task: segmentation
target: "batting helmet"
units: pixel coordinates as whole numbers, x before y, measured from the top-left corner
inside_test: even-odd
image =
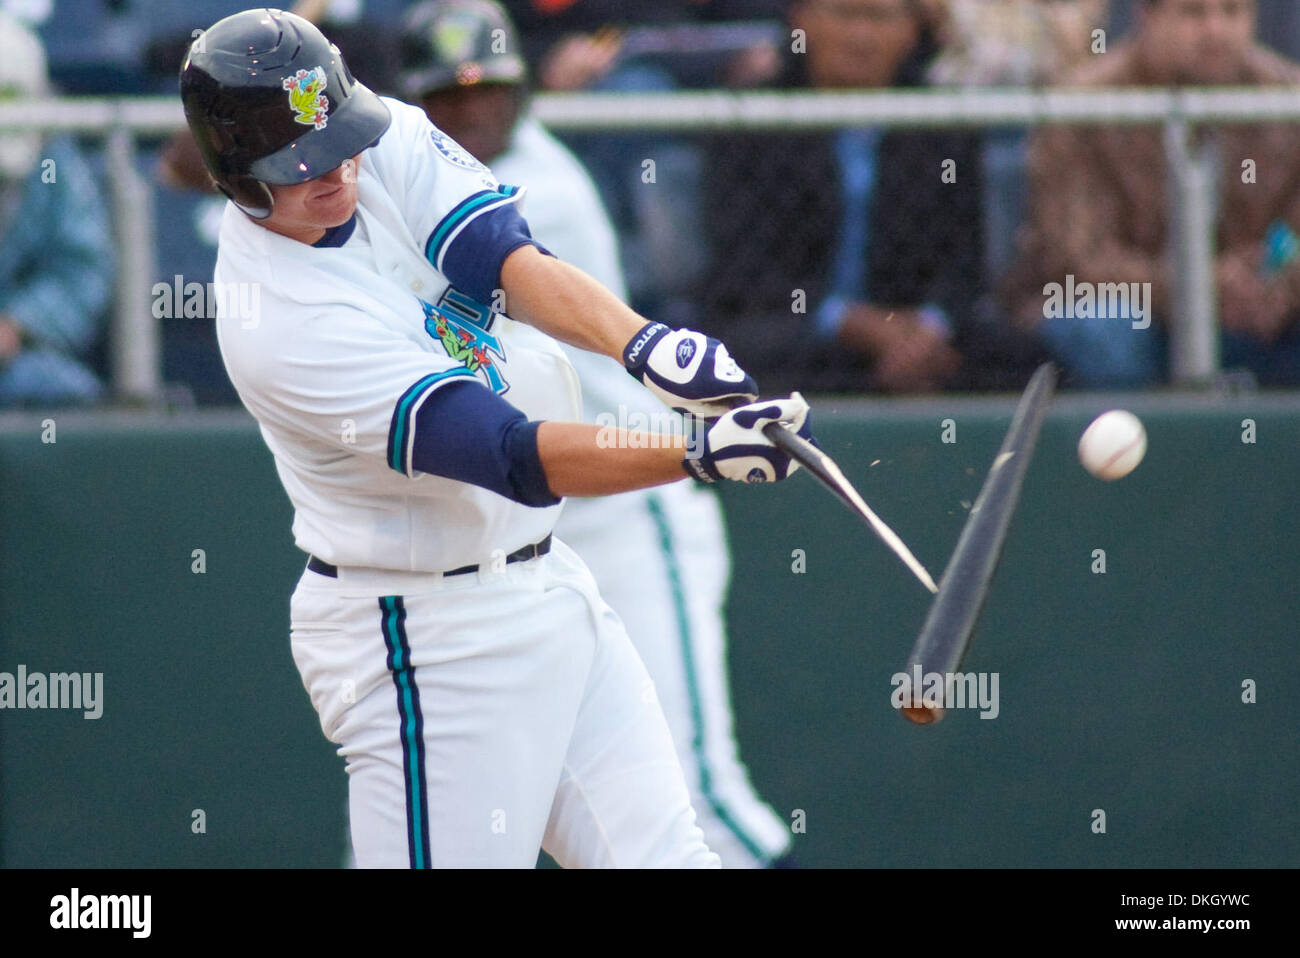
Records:
[[[250,216],[263,219],[271,214],[274,200],[266,184],[291,185],[321,177],[376,142],[389,126],[391,113],[377,95],[353,78],[340,52],[313,24],[298,15],[274,9],[247,10],[221,20],[194,39],[181,69],[180,88],[185,114],[207,168],[220,190]]]
[[[397,85],[406,99],[417,100],[426,94],[447,88],[485,83],[520,84],[526,79],[527,71],[515,29],[505,10],[492,0],[432,0],[414,7],[405,18],[402,45],[402,66]]]

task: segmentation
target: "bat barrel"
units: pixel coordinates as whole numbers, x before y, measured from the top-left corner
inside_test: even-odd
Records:
[[[1002,547],[1056,382],[1056,370],[1047,362],[1036,371],[1021,397],[1003,443],[969,515],[955,549],[939,583],[939,589],[904,669],[912,685],[914,676],[936,673],[946,676],[957,671],[966,652],[1001,553]],[[919,703],[921,689],[912,688],[912,705],[901,709],[906,717],[918,724],[937,722],[943,716],[943,708]]]

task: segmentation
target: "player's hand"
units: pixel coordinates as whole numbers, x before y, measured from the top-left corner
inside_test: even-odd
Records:
[[[867,303],[857,303],[849,308],[840,331],[840,342],[872,358],[872,385],[887,392],[935,392],[949,381],[961,363],[961,357],[941,334],[923,322],[918,310],[890,310]]]
[[[726,479],[754,483],[777,481],[786,478],[799,468],[798,464],[768,439],[762,431],[765,425],[775,422],[785,423],[804,439],[812,441],[808,404],[797,391],[787,399],[768,400],[732,409],[709,427],[700,444],[682,462],[689,475],[704,482]]]
[[[740,403],[754,402],[758,395],[757,382],[737,365],[721,341],[687,329],[672,330],[662,323],[647,323],[625,348],[623,354],[624,363],[629,372],[675,411],[708,419],[719,417]]]
[[[623,37],[617,29],[607,27],[590,34],[573,34],[556,43],[543,57],[539,73],[544,89],[558,91],[582,90],[611,71],[622,47]]]
[[[1241,252],[1221,254],[1216,261],[1215,270],[1216,291],[1218,296],[1219,318],[1220,326],[1226,331],[1247,336],[1255,336],[1255,318],[1261,311],[1263,303],[1263,283],[1259,275],[1260,256],[1255,249]]]
[[[937,392],[955,373],[961,364],[961,357],[939,333],[917,320],[906,321],[899,327],[902,334],[891,339],[880,351],[872,368],[873,379],[876,386],[888,392]]]

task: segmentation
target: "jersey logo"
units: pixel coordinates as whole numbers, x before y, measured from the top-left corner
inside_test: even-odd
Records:
[[[471,372],[480,376],[488,387],[498,394],[504,394],[510,388],[497,363],[506,359],[503,347],[497,337],[489,331],[494,317],[491,311],[474,300],[449,287],[436,307],[421,300],[425,316],[425,328],[429,335],[440,342],[450,358],[461,363]]]
[[[326,73],[321,65],[309,72],[300,68],[295,75],[284,78],[282,82],[283,89],[288,91],[290,104],[295,112],[295,123],[312,126],[319,131],[327,126],[329,100],[323,94],[327,81]]]
[[[430,130],[430,136],[433,144],[440,154],[455,165],[468,170],[474,170],[487,171],[486,167],[456,142],[440,130],[435,127]]]

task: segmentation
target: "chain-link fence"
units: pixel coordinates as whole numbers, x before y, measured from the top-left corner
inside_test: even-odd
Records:
[[[1291,88],[1248,90],[992,90],[838,93],[543,94],[534,98],[534,113],[585,159],[620,233],[632,301],[655,318],[694,324],[719,335],[774,388],[849,391],[881,386],[872,356],[871,320],[941,333],[961,356],[963,373],[932,377],[935,384],[1011,389],[1042,349],[999,288],[1024,251],[1014,242],[1031,198],[1026,159],[1033,131],[1044,126],[1159,138],[1162,168],[1151,168],[1148,188],[1161,199],[1171,288],[1158,324],[1168,330],[1170,375],[1176,383],[1208,382],[1219,372],[1214,259],[1218,234],[1239,212],[1214,198],[1224,176],[1250,180],[1249,158],[1224,157],[1200,129],[1298,130],[1300,99]],[[180,198],[152,182],[153,145],[182,126],[179,104],[171,98],[54,99],[0,104],[0,131],[78,132],[105,141],[105,174],[119,263],[110,355],[113,389],[118,398],[156,401],[165,396],[163,350],[172,324],[203,324],[209,308],[185,311],[185,291],[210,280],[202,264],[214,257],[211,198]],[[1077,305],[1080,278],[1093,272],[1085,258],[1029,284],[1058,283]],[[1116,326],[1139,326],[1137,300],[1110,316]],[[1287,181],[1288,169],[1258,173],[1266,182]],[[870,180],[869,201],[849,182],[854,177]],[[164,286],[175,310],[157,309]],[[1051,292],[1038,292],[1044,312],[1053,309]],[[220,373],[215,352],[203,374]]]

